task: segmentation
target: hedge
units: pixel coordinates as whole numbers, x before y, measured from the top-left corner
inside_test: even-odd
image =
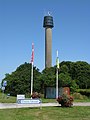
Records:
[[[78,89],[77,92],[83,95],[90,97],[90,89]]]

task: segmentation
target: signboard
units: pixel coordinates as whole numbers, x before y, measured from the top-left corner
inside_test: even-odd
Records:
[[[6,90],[5,89],[5,87],[2,87],[2,91]]]
[[[18,99],[17,102],[19,104],[40,104],[41,102],[41,100],[39,99]]]
[[[7,81],[5,79],[3,82],[3,86],[6,87],[7,85]]]
[[[23,95],[19,94],[18,96],[17,94],[17,100],[21,99],[25,99],[25,95]]]

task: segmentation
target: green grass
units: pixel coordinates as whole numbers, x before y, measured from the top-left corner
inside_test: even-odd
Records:
[[[0,93],[0,103],[15,103],[16,101],[16,97],[15,97],[9,96],[11,97],[7,98],[7,95],[2,93]]]
[[[0,120],[90,120],[90,107],[75,107],[69,108],[53,107],[43,107],[42,109],[36,108],[30,108],[14,109],[10,109],[0,110]]]
[[[42,102],[45,103],[53,103],[57,102],[56,99],[46,99],[42,98]],[[74,102],[90,102],[90,98],[86,98],[88,99],[74,99]]]
[[[74,102],[90,102],[90,98],[86,99],[74,99]]]
[[[16,103],[16,97],[12,97],[11,95],[8,99],[7,96],[4,94],[0,93],[0,103]],[[55,103],[56,101],[56,99],[46,99],[42,98],[42,102],[45,103]],[[88,99],[74,99],[74,102],[90,102],[90,98],[86,98]]]
[[[45,103],[53,103],[57,102],[56,99],[48,99],[42,98],[42,102]]]
[[[8,99],[7,96],[4,94],[0,93],[0,103],[15,103],[16,101],[16,97],[12,97],[11,95]],[[53,103],[51,102],[55,103],[56,101],[56,99],[45,99],[43,98],[41,99],[43,103]]]

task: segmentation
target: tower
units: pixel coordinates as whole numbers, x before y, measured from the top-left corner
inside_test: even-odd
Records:
[[[45,29],[45,68],[47,68],[48,66],[48,68],[52,66],[52,28],[54,27],[53,22],[53,17],[49,14],[48,16],[44,16],[43,26]]]

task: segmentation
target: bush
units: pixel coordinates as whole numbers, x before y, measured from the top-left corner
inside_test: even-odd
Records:
[[[76,92],[76,90],[80,87],[76,84],[75,80],[72,80],[71,83],[70,90],[72,93]]]
[[[78,89],[77,92],[83,95],[90,97],[90,89]]]
[[[33,92],[31,96],[33,99],[37,99],[40,98],[40,93],[36,92]]]
[[[63,94],[63,95],[58,97],[57,100],[59,104],[61,104],[62,107],[71,107],[73,104],[73,97],[69,95]]]
[[[26,98],[31,98],[31,94],[29,93],[27,93],[25,94]]]
[[[75,93],[72,95],[74,98],[75,99],[80,99],[81,100],[86,99],[88,98],[84,95],[79,94],[81,93]]]

